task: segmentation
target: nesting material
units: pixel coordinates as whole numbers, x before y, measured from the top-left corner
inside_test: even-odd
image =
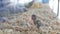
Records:
[[[53,11],[49,7],[43,4],[43,6],[41,5],[41,6],[39,4],[37,4],[34,6],[34,4],[32,5],[32,8],[30,9],[26,12],[20,15],[20,14],[17,14],[7,18],[9,18],[10,24],[7,23],[0,23],[0,24],[2,24],[2,25],[0,25],[0,27],[2,27],[2,29],[0,31],[1,34],[5,33],[5,34],[49,34],[50,33],[50,34],[55,34],[57,33],[60,32],[60,25],[59,25],[60,24],[60,20],[56,18],[54,19],[53,17],[55,17],[56,16],[55,13],[53,13]],[[31,17],[33,14],[36,15],[36,17],[37,19],[36,20],[39,20],[40,22],[39,22],[39,29],[37,28],[38,26],[35,25],[32,19],[31,19]],[[33,9],[35,7],[36,9]],[[41,25],[40,23],[42,23]],[[13,18],[11,19],[11,18]],[[40,7],[39,6],[40,6]],[[41,6],[42,6],[42,7]],[[57,32],[56,32],[57,31]]]

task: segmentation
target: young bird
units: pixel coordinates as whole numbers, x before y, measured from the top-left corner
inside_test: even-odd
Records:
[[[38,21],[36,15],[32,15],[32,19],[35,25],[37,25],[37,27],[38,29],[41,25],[41,21],[39,19]]]
[[[31,17],[35,25],[36,25],[36,21],[35,23],[36,19],[36,15],[32,15]]]

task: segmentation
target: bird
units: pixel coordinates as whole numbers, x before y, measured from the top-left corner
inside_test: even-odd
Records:
[[[40,20],[37,20],[37,16],[36,15],[32,15],[31,18],[33,21],[35,25],[37,25],[38,30],[39,28],[42,24]]]
[[[37,28],[39,28],[42,24],[40,20],[36,20]]]
[[[44,26],[42,22],[40,21],[42,20],[37,19],[37,16],[33,14],[31,17],[32,21],[33,19],[34,25],[36,25],[38,29],[39,29],[39,28]]]
[[[32,15],[31,18],[33,21],[36,26],[35,20],[36,22],[36,15]]]

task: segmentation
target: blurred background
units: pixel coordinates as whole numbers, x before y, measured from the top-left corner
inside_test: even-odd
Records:
[[[25,7],[25,4],[27,4],[28,5],[29,2],[33,1],[33,0],[0,0],[0,13],[1,15],[6,16],[10,15],[10,14],[18,13],[19,12],[22,13],[28,10],[28,9],[27,7]],[[53,12],[57,14],[58,11],[58,0],[34,0],[34,1],[49,5],[50,7],[53,10]],[[59,12],[59,16],[58,17],[60,18],[60,12]],[[60,2],[59,2],[60,3]],[[60,4],[59,4],[60,5]],[[59,11],[60,11],[60,10]]]

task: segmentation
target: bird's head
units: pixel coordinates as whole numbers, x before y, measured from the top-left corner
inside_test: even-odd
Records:
[[[36,15],[33,15],[31,16],[32,20],[36,20]]]

